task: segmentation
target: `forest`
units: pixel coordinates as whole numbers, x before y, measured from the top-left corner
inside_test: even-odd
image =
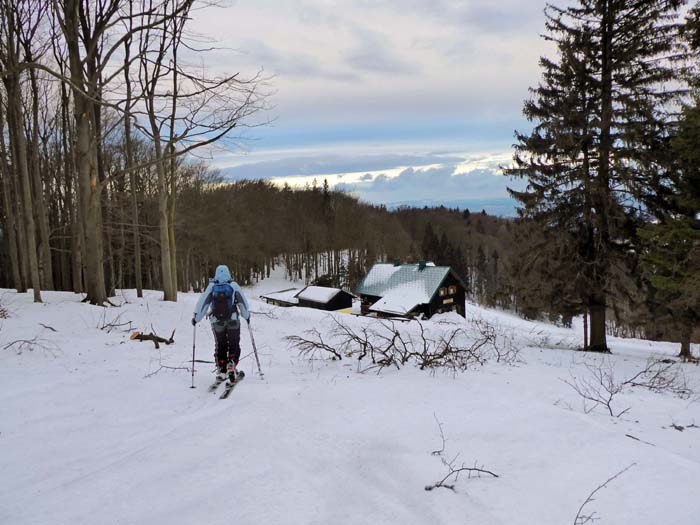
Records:
[[[208,49],[188,41],[187,27],[195,0],[85,1],[0,0],[0,164],[1,190],[0,287],[30,291],[39,303],[42,290],[68,290],[83,294],[88,303],[106,305],[119,288],[161,289],[165,301],[176,301],[178,291],[200,290],[216,265],[225,261],[243,285],[265,278],[276,265],[284,264],[291,278],[352,289],[375,261],[428,261],[453,266],[468,285],[470,301],[564,324],[582,314],[586,321],[582,349],[607,353],[606,334],[681,341],[682,355],[690,356],[690,341],[699,336],[700,303],[700,6],[682,12],[683,1],[578,0],[572,8],[547,7],[545,38],[556,47],[556,55],[540,59],[541,80],[527,96],[523,111],[532,128],[516,134],[513,165],[504,169],[506,176],[526,178],[528,189],[512,193],[519,203],[517,219],[494,217],[479,211],[442,208],[385,208],[332,189],[323,181],[301,190],[260,180],[228,182],[196,154],[214,146],[233,147],[242,129],[263,125],[270,95],[264,74],[210,73],[190,65]]]

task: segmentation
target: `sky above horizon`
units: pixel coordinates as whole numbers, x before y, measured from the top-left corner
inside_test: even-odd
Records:
[[[355,193],[365,201],[392,206],[400,204],[438,204],[485,209],[493,213],[512,214],[513,207],[505,188],[522,184],[500,175],[499,166],[509,163],[515,130],[529,127],[520,110],[529,88],[539,81],[538,58],[552,51],[539,36],[544,27],[544,0],[461,1],[441,0],[230,0],[225,7],[209,8],[193,13],[193,31],[212,39],[223,49],[206,53],[207,68],[252,74],[261,69],[267,78],[270,109],[249,124],[270,123],[245,130],[238,151],[215,151],[212,162],[230,179],[261,178],[298,185],[327,179],[331,186]]]

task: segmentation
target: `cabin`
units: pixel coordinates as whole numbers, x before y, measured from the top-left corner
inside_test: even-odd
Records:
[[[352,307],[353,295],[340,289],[317,286],[307,286],[296,295],[299,306],[319,309],[322,310],[333,311],[345,309]]]
[[[453,311],[464,317],[465,313],[466,285],[451,267],[443,266],[436,266],[432,263],[421,262],[417,264],[397,264],[377,263],[370,270],[356,291],[361,300],[361,311],[363,315],[375,315],[381,317],[401,316],[411,318],[421,316],[428,318],[435,314]]]
[[[308,286],[302,289],[289,289],[260,296],[266,303],[285,307],[298,306],[312,308],[329,311],[334,311],[348,309],[352,307],[353,295],[341,289],[317,286]]]

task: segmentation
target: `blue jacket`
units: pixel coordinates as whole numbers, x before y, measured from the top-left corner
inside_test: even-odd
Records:
[[[194,312],[194,321],[200,322],[209,311],[209,307],[211,302],[211,291],[215,284],[219,284],[226,283],[230,284],[234,292],[234,301],[240,312],[240,316],[247,321],[250,319],[250,312],[249,305],[240,286],[232,280],[229,268],[225,265],[221,265],[216,268],[215,276],[209,283],[207,287],[200,297]],[[234,311],[231,317],[232,320],[238,320],[238,314]],[[212,323],[216,321],[212,316]]]

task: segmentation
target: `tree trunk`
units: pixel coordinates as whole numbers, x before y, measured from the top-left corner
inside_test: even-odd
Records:
[[[601,112],[598,173],[594,185],[592,199],[596,217],[595,239],[593,246],[593,257],[594,277],[591,283],[595,295],[590,310],[590,352],[610,352],[607,346],[605,321],[606,313],[606,301],[604,289],[609,271],[608,254],[610,243],[610,236],[608,216],[610,196],[610,182],[611,156],[613,142],[612,133],[613,111],[613,61],[612,54],[614,23],[615,17],[612,2],[606,2],[602,20],[601,37],[602,55],[601,72]]]
[[[680,343],[681,345],[679,357],[686,360],[692,358],[691,346],[692,324],[688,322],[684,322],[682,326],[681,331],[681,339]]]
[[[84,241],[85,236],[84,225],[82,218],[82,213],[80,209],[80,198],[76,195],[74,208],[72,228],[71,229],[71,251],[73,259],[73,270],[72,274],[73,280],[73,291],[76,293],[84,293],[86,289],[85,274]]]
[[[5,212],[5,230],[7,234],[8,247],[13,285],[18,292],[22,292],[26,291],[23,285],[20,270],[20,265],[18,251],[16,226],[16,218],[14,212],[14,207],[11,198],[12,193],[11,180],[12,173],[7,163],[7,152],[5,143],[4,114],[0,113],[0,155],[1,155],[3,204]],[[2,108],[0,105],[0,112]]]
[[[173,287],[173,282],[171,261],[169,231],[168,192],[168,188],[165,165],[162,159],[162,149],[160,143],[160,137],[155,137],[155,150],[158,161],[156,165],[157,169],[158,187],[159,233],[161,264],[162,284],[165,301],[177,301],[177,296]]]
[[[74,104],[76,165],[80,195],[80,203],[83,235],[83,252],[85,263],[84,275],[87,294],[86,300],[92,304],[103,305],[107,300],[101,246],[102,230],[100,201],[101,185],[98,179],[97,166],[96,138],[94,125],[91,121],[92,111],[91,102],[83,93],[86,86],[82,59],[80,53],[81,47],[79,34],[79,0],[66,0],[64,6],[64,20],[63,29],[68,52]]]
[[[26,238],[26,250],[30,281],[33,290],[34,302],[41,302],[41,284],[36,246],[36,230],[34,218],[32,191],[27,160],[26,138],[23,132],[23,113],[18,81],[14,78],[6,77],[5,84],[8,97],[8,121],[11,143],[15,144],[12,149],[13,157],[13,164],[18,173],[24,219]]]
[[[589,351],[593,352],[610,353],[606,340],[606,306],[604,302],[600,303],[590,305],[590,340]]]
[[[178,283],[177,274],[177,258],[175,230],[175,221],[177,190],[177,175],[176,160],[174,154],[174,146],[171,150],[172,157],[170,160],[170,184],[169,207],[168,230],[168,237],[171,262],[172,288],[175,294],[173,300],[177,300]]]
[[[34,196],[34,208],[38,227],[39,239],[39,252],[41,256],[40,275],[43,288],[54,289],[52,256],[51,252],[48,213],[45,205],[39,157],[39,95],[35,69],[29,69],[32,96],[32,152],[31,157],[32,165],[31,174]],[[31,55],[27,54],[27,60],[32,61]]]
[[[130,55],[131,37],[124,44],[125,51],[124,60],[124,73],[126,93],[124,120],[125,146],[125,169],[129,171],[129,177],[132,215],[135,284],[138,298],[143,298],[143,285],[140,236],[139,229],[139,216],[136,181],[137,177],[135,170],[131,169],[133,165],[133,148],[131,132],[131,116],[130,112],[132,103],[132,90],[130,74]]]
[[[14,214],[17,219],[17,231],[18,253],[20,272],[22,283],[22,289],[17,292],[25,293],[30,285],[29,268],[26,237],[26,225],[24,220],[22,220],[23,214],[19,181],[17,179],[17,172],[11,181],[12,189],[12,195],[18,196],[14,200],[15,213]]]

